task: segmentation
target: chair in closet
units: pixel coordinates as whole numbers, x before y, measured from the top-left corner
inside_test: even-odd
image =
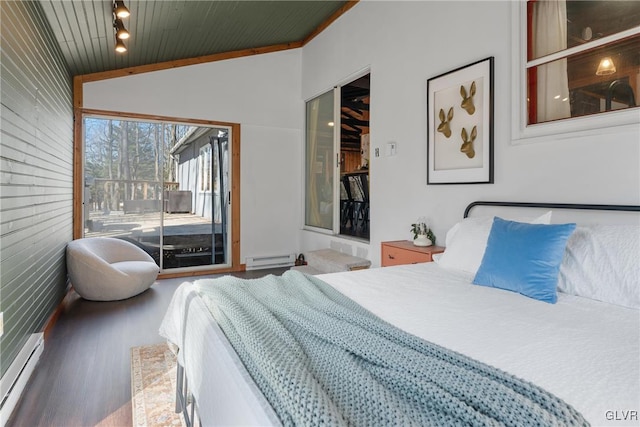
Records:
[[[363,197],[363,200],[359,210],[359,214],[357,220],[359,229],[364,232],[368,230],[369,226],[369,215],[370,207],[369,196],[369,192],[368,173],[364,173],[357,175],[360,181],[360,185]]]
[[[354,200],[353,200],[349,178],[346,174],[341,177],[340,192],[341,198],[340,223],[341,229],[353,228],[353,224]]]
[[[352,232],[358,232],[365,231],[368,227],[369,197],[367,173],[359,173],[349,175],[349,186],[353,200],[353,209],[351,227]]]

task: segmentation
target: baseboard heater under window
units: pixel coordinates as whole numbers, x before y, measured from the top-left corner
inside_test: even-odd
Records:
[[[33,372],[44,349],[44,338],[43,333],[36,333],[31,335],[16,357],[0,380],[0,426],[4,426],[20,398],[29,378]]]
[[[294,266],[296,257],[295,254],[286,254],[284,255],[274,255],[266,256],[246,257],[246,270],[252,270],[285,267]]]

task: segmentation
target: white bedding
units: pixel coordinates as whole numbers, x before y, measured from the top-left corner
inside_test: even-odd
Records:
[[[472,285],[469,278],[441,268],[435,262],[331,274],[317,276],[383,319],[417,336],[462,353],[539,385],[572,405],[593,425],[639,425],[638,416],[640,409],[640,311],[559,293],[557,304],[548,304],[507,291]],[[204,425],[222,424],[253,425],[278,424],[277,419],[204,307],[192,294],[187,283],[178,289],[161,327],[161,334],[184,349],[187,373],[191,381],[190,386],[199,403],[199,411]],[[188,317],[184,326],[185,301],[189,301]],[[186,331],[186,343],[181,338],[181,330]]]

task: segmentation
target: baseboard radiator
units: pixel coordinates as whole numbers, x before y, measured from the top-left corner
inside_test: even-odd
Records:
[[[274,268],[294,266],[296,257],[295,254],[287,254],[283,255],[272,255],[266,256],[246,257],[246,270],[252,270]]]
[[[10,366],[0,380],[0,426],[4,427],[13,410],[18,402],[30,376],[31,376],[44,349],[44,338],[43,333],[36,333],[31,335]]]

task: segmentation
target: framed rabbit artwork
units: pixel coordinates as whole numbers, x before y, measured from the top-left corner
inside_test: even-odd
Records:
[[[494,57],[490,57],[428,79],[427,84],[427,107],[428,121],[427,144],[427,184],[456,184],[493,183],[493,130],[494,98],[493,94],[494,78]]]

